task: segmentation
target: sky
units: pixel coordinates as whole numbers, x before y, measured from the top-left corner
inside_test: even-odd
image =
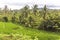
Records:
[[[7,4],[8,8],[15,9],[19,9],[25,6],[25,5],[29,5],[31,7],[35,4],[36,4],[40,7],[44,6],[45,4],[50,8],[55,9],[53,8],[58,9],[60,9],[60,0],[0,0],[0,8],[4,8],[5,4],[6,6]]]

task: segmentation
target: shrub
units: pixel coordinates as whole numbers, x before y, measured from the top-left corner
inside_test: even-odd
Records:
[[[15,22],[16,17],[12,17],[11,21],[14,22]]]
[[[8,22],[8,18],[7,17],[3,17],[3,21],[6,22]]]

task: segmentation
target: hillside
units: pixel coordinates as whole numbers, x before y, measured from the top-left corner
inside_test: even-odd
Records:
[[[4,23],[6,22],[0,22],[0,40],[60,40],[60,36],[59,33],[52,32],[48,32],[41,30],[34,29],[25,27],[21,25],[15,24],[14,24],[10,22]]]

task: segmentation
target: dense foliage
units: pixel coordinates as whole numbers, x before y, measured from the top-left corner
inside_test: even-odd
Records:
[[[9,21],[8,22],[12,21],[10,22],[21,24],[27,27],[35,28],[40,29],[46,30],[49,31],[49,30],[52,31],[60,31],[60,11],[59,13],[60,10],[56,10],[48,9],[46,5],[42,8],[43,9],[38,8],[38,5],[34,5],[32,9],[31,10],[27,4],[25,7],[24,7],[19,10],[10,10],[12,9],[9,10],[6,5],[5,8],[2,10],[0,10],[0,21],[3,21],[3,18],[5,22]]]

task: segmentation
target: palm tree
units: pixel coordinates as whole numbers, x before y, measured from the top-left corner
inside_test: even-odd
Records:
[[[27,4],[23,9],[23,15],[24,17],[28,17],[29,10],[29,6]]]
[[[34,5],[33,10],[35,16],[36,14],[38,9],[38,5]]]
[[[43,25],[43,29],[47,28],[46,27],[46,17],[47,9],[46,4],[43,9],[43,20],[44,18]]]
[[[4,9],[4,13],[5,17],[7,12],[8,12],[8,8],[7,5],[5,5]]]
[[[45,21],[46,17],[47,9],[46,4],[43,9],[43,14],[44,14],[43,18]]]

